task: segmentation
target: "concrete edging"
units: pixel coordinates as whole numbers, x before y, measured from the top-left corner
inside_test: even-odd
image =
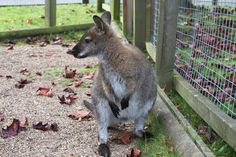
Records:
[[[157,88],[158,92],[159,96],[158,94],[156,105],[157,104],[154,108],[157,114],[158,119],[163,127],[164,127],[170,137],[177,152],[181,157],[214,157],[214,155],[201,139],[183,116],[177,109],[173,110],[174,105],[167,96],[162,89],[158,86]],[[185,127],[187,130],[190,134],[190,135],[185,131]]]

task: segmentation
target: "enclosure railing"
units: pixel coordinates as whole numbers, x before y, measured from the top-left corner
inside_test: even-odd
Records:
[[[88,19],[83,18],[83,15],[89,15],[91,16],[96,13],[95,4],[95,0],[70,0],[66,1],[60,0],[39,0],[35,1],[29,0],[30,1],[10,0],[5,0],[0,2],[0,7],[1,11],[4,11],[4,14],[0,14],[2,16],[5,18],[0,18],[1,25],[7,25],[1,27],[0,32],[0,39],[14,37],[14,38],[19,37],[25,36],[47,34],[64,32],[74,30],[78,30],[87,29],[92,23],[92,17],[90,22]],[[84,12],[77,14],[78,10],[82,8],[78,6],[83,6]],[[73,4],[73,8],[69,7],[65,7],[68,5],[72,5]],[[95,5],[87,5],[89,2]],[[19,10],[21,10],[22,14],[19,14]],[[8,28],[10,21],[12,24]],[[10,14],[9,19],[7,14]],[[60,11],[63,10],[63,13]],[[70,19],[73,17],[73,20]]]
[[[181,0],[177,1],[169,0],[147,0],[143,1],[135,0],[123,0],[123,18],[124,22],[123,29],[124,33],[132,43],[142,49],[146,48],[152,58],[156,61],[158,80],[159,85],[167,90],[174,88],[205,121],[236,151],[236,57],[236,0]],[[120,12],[120,8],[111,8],[112,15],[117,15],[116,10]],[[111,0],[111,4],[120,3],[120,0]]]

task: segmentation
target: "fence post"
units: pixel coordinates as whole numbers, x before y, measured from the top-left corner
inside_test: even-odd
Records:
[[[138,47],[143,50],[145,47],[145,39],[146,31],[145,27],[146,21],[146,0],[133,0],[133,16],[134,22],[133,27],[134,35],[133,33],[134,42],[133,40],[134,45]]]
[[[83,5],[84,4],[88,4],[89,2],[89,0],[82,0]]]
[[[133,0],[123,0],[123,33],[130,42],[132,40],[133,32]]]
[[[45,0],[45,13],[46,25],[50,27],[56,26],[56,0]]]
[[[160,7],[159,5],[158,28],[158,38],[156,62],[157,68],[157,75],[158,83],[161,87],[167,89],[165,90],[169,90],[173,88],[173,74],[175,58],[176,40],[177,21],[178,15],[178,1],[176,0],[175,1],[171,0],[161,0],[159,1]]]
[[[110,4],[110,8],[113,20],[118,21],[120,21],[120,0],[111,0]]]
[[[102,5],[104,2],[104,0],[97,0],[97,12],[102,12],[103,11],[102,6]]]

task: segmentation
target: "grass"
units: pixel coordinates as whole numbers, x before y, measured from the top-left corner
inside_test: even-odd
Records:
[[[172,102],[177,106],[179,110],[185,117],[193,127],[196,131],[198,126],[198,125],[203,124],[201,125],[207,126],[210,128],[198,115],[187,103],[176,91],[172,91],[168,93],[168,95]],[[218,136],[217,136],[215,140],[211,141],[210,141],[205,137],[201,135],[200,135],[203,140],[217,157],[236,157],[236,153],[227,143],[223,141],[223,139]]]
[[[141,148],[142,154],[142,156],[149,157],[178,157],[178,156],[174,150],[172,145],[170,141],[167,136],[165,131],[157,120],[154,110],[149,116],[147,122],[145,122],[149,125],[151,124],[150,128],[149,128],[151,132],[154,136],[154,138],[146,139],[148,140],[138,139],[136,145],[139,148]]]
[[[45,18],[45,12],[43,4],[38,6],[20,6],[0,7],[1,16],[0,14],[0,32],[4,31],[17,30],[26,29],[39,28],[46,27]],[[97,14],[96,12],[96,8],[94,5],[90,4],[86,5],[82,4],[69,4],[67,5],[57,5],[57,16],[56,23],[58,26],[63,25],[81,24],[86,23],[91,23],[92,21],[92,16],[93,14]]]

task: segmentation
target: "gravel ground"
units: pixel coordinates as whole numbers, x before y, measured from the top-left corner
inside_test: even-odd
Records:
[[[80,108],[85,108],[81,102],[85,99],[90,99],[85,93],[90,92],[90,88],[76,88],[75,90],[78,96],[76,103],[70,106],[60,104],[57,97],[63,95],[61,94],[68,95],[62,90],[66,87],[64,85],[58,84],[52,89],[54,96],[51,98],[37,95],[36,92],[39,87],[52,87],[51,82],[56,82],[64,78],[62,76],[48,77],[43,73],[49,69],[58,68],[64,69],[65,64],[74,69],[83,68],[87,65],[96,65],[98,61],[94,58],[79,60],[65,53],[68,48],[64,48],[58,45],[49,45],[45,47],[40,47],[36,45],[25,45],[23,46],[15,46],[13,50],[8,50],[4,47],[0,47],[0,75],[4,76],[0,78],[0,110],[4,115],[4,121],[0,122],[0,128],[5,127],[11,124],[13,118],[21,119],[22,118],[27,117],[29,121],[29,126],[40,121],[50,123],[50,124],[56,122],[59,127],[59,132],[48,131],[44,132],[30,127],[25,131],[20,132],[17,136],[11,137],[4,139],[0,137],[0,157],[69,157],[71,153],[76,157],[93,157],[97,156],[98,141],[97,140],[97,127],[95,119],[93,118],[89,121],[80,121],[73,120],[66,116]],[[125,157],[130,151],[134,144],[126,145],[116,144],[114,141],[109,141],[113,157]],[[15,84],[22,78],[29,78],[33,79],[33,82],[20,89],[15,88]],[[20,73],[21,70],[26,68],[31,72],[31,76],[25,76]],[[122,132],[120,131],[110,130],[110,138]],[[35,72],[42,72],[42,76],[37,76]],[[7,79],[5,75],[11,75],[13,79]],[[130,127],[124,127],[120,129],[130,129]]]

